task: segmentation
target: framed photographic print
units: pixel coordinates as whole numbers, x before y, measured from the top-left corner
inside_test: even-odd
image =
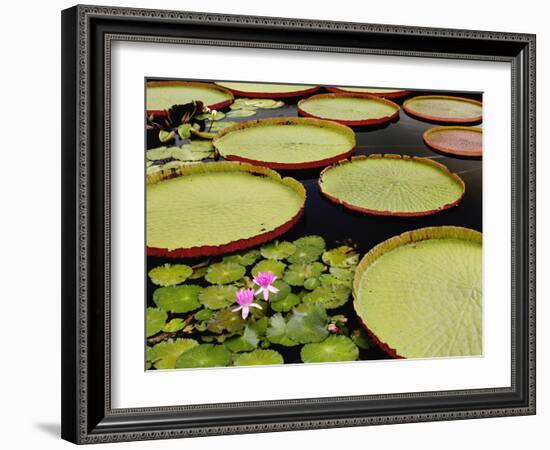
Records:
[[[535,414],[535,183],[535,39],[534,35],[88,6],[76,6],[62,12],[63,52],[63,160],[62,436],[75,443],[87,443]]]

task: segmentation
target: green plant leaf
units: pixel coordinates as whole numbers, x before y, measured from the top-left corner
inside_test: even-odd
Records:
[[[255,249],[248,251],[226,256],[223,257],[223,262],[228,262],[237,263],[244,266],[249,266],[255,263],[259,259],[261,255],[259,250]]]
[[[151,348],[150,357],[154,367],[157,369],[174,369],[176,366],[176,360],[184,353],[198,345],[198,342],[192,339],[181,339],[164,341],[157,344]]]
[[[227,366],[231,361],[231,353],[224,345],[204,344],[199,344],[181,355],[176,362],[176,368],[195,368],[216,367]]]
[[[186,324],[184,319],[179,318],[175,318],[173,319],[172,319],[163,326],[162,331],[168,333],[174,333],[181,330],[185,327]]]
[[[259,349],[248,353],[242,353],[235,356],[233,360],[235,366],[269,365],[283,364],[284,360],[281,354],[274,350],[269,350]]]
[[[266,331],[266,337],[271,343],[278,344],[288,347],[298,345],[298,343],[294,341],[287,336],[287,323],[284,317],[278,312],[269,318],[269,325]]]
[[[239,122],[231,121],[225,121],[223,122],[213,122],[210,126],[209,124],[208,128],[212,133],[216,133],[224,129],[234,125]]]
[[[341,268],[349,268],[354,267],[358,264],[359,258],[359,254],[355,251],[353,247],[345,246],[345,245],[330,250],[323,253],[322,258],[323,262],[324,262],[332,267]]]
[[[281,260],[286,258],[292,255],[296,250],[296,246],[290,242],[284,241],[279,241],[277,240],[264,245],[260,249],[262,257],[269,259],[277,260]]]
[[[304,286],[305,288],[310,291],[315,289],[320,286],[320,282],[319,279],[315,278],[310,278],[306,280],[305,279]]]
[[[177,131],[178,134],[182,140],[185,140],[189,138],[191,134],[191,124],[187,123],[178,126]]]
[[[324,284],[304,296],[303,301],[306,304],[314,304],[319,305],[327,309],[333,309],[344,305],[348,300],[351,293],[351,289],[345,285],[337,284]]]
[[[263,260],[258,263],[253,267],[251,272],[254,277],[260,272],[266,272],[270,271],[274,274],[279,278],[281,278],[286,267],[286,264],[280,261],[272,260],[266,259],[268,260]]]
[[[170,286],[182,283],[193,273],[193,269],[187,265],[181,264],[167,264],[169,263],[154,268],[149,271],[149,277],[154,284],[161,286]]]
[[[168,316],[166,311],[162,309],[158,308],[153,308],[149,307],[146,311],[146,332],[147,338],[156,334],[161,330],[164,325],[166,321]]]
[[[265,316],[263,317],[254,319],[254,320],[249,321],[248,327],[255,331],[258,336],[265,336],[266,331],[269,323],[269,318]]]
[[[316,305],[298,305],[293,311],[288,321],[286,329],[286,333],[289,338],[296,342],[302,343],[319,342],[323,340],[329,333],[327,329],[328,317],[324,308]]]
[[[373,344],[371,340],[365,331],[361,329],[356,329],[351,332],[350,337],[353,341],[359,348],[367,350],[372,348]]]
[[[293,293],[291,293],[283,299],[278,301],[270,301],[269,303],[272,310],[278,312],[287,312],[291,310],[294,306],[298,305],[301,301],[300,297]]]
[[[152,369],[150,368],[152,367],[151,352],[152,348],[148,346],[146,348],[146,370]]]
[[[159,138],[160,142],[165,143],[172,141],[175,137],[175,133],[172,131],[160,130],[159,133]]]
[[[209,286],[203,289],[199,295],[199,301],[206,307],[212,310],[216,310],[224,308],[233,304],[236,300],[235,295],[237,291],[237,287],[230,285],[212,285],[214,286]]]
[[[211,153],[214,149],[212,142],[213,141],[207,140],[191,140],[190,143],[191,149],[193,152],[202,153]]]
[[[236,332],[241,330],[246,326],[246,322],[241,316],[238,312],[233,312],[230,308],[226,308],[217,311],[213,317],[208,321],[207,328],[210,332],[220,334],[225,331],[232,332]]]
[[[156,161],[161,160],[168,159],[172,157],[172,147],[163,146],[161,147],[154,148],[146,151],[146,156],[149,161]]]
[[[284,280],[288,283],[293,286],[303,286],[306,280],[318,277],[322,273],[325,268],[323,264],[318,262],[312,262],[314,263],[305,264],[295,263],[290,265],[286,271],[284,275]]]
[[[205,308],[198,311],[194,314],[195,319],[199,321],[204,321],[210,319],[215,313],[215,312],[209,309]]]
[[[357,346],[354,344],[352,340],[342,335],[331,335],[321,342],[317,343],[310,343],[305,345],[301,350],[301,358],[304,363],[334,362],[349,361],[354,361],[358,359],[359,354]]]
[[[199,161],[207,158],[211,156],[210,153],[201,151],[194,151],[194,146],[190,144],[180,146],[172,148],[172,157],[180,161]]]
[[[193,273],[189,276],[189,279],[197,279],[202,278],[206,275],[208,268],[209,267],[205,266],[203,267],[197,267],[193,269]]]
[[[201,305],[198,298],[202,287],[195,285],[182,285],[178,286],[174,286],[162,287],[155,290],[153,294],[153,300],[157,306],[174,313],[185,313],[200,308]]]
[[[246,271],[245,267],[237,263],[233,262],[221,262],[210,265],[204,279],[213,284],[226,284],[231,283],[240,279],[245,275]]]
[[[256,114],[256,110],[242,109],[234,109],[230,111],[229,111],[226,116],[232,118],[237,118],[248,117],[252,116]]]
[[[233,352],[247,352],[256,349],[259,343],[259,339],[256,331],[249,327],[246,327],[242,335],[229,339],[225,344],[227,348]]]
[[[321,236],[315,235],[309,235],[298,239],[293,242],[298,247],[313,247],[321,251],[325,251],[326,245],[325,240]]]
[[[325,242],[323,238],[315,235],[311,235],[300,238],[294,241],[294,244],[297,248],[295,253],[288,258],[288,261],[292,263],[300,263],[305,264],[315,262],[325,249]]]

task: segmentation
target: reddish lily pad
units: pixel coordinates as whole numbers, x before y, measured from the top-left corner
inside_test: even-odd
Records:
[[[406,100],[403,105],[403,109],[410,115],[426,120],[436,122],[459,123],[475,123],[482,120],[482,103],[475,100],[466,98],[440,95],[434,95],[432,96],[419,96]]]
[[[441,152],[453,155],[472,157],[478,157],[482,156],[482,129],[475,127],[453,126],[448,126],[444,127],[438,127],[427,130],[423,135],[424,142],[430,147]]]

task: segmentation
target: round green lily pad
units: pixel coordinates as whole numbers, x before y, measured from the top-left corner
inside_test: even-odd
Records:
[[[432,128],[424,132],[423,137],[424,141],[429,147],[447,154],[471,157],[478,157],[482,156],[482,129],[477,127],[455,126],[445,126]]]
[[[287,231],[297,222],[303,212],[306,195],[303,185],[292,178],[281,178],[279,174],[267,168],[233,162],[213,162],[206,164],[193,164],[169,171],[161,171],[147,177],[147,251],[150,256],[186,257],[208,256],[232,252],[257,245],[273,239]]]
[[[195,368],[216,367],[227,366],[231,361],[231,353],[224,345],[206,344],[201,344],[192,348],[179,356],[176,362],[176,368]]]
[[[296,251],[291,256],[287,258],[289,262],[294,263],[307,264],[316,261],[323,252],[325,248],[325,242],[323,238],[319,236],[307,236],[300,238],[293,242],[296,247]]]
[[[233,94],[228,90],[214,84],[208,83],[180,81],[152,81],[147,83],[146,94],[146,108],[148,114],[156,113],[159,114],[177,104],[186,104],[195,101],[201,101],[203,104],[211,109],[221,109],[231,104],[233,100]]]
[[[237,109],[239,110],[233,110],[227,113],[227,117],[234,118],[239,118],[248,117],[252,116],[256,114],[256,110],[241,109]]]
[[[304,363],[335,362],[350,361],[354,361],[358,359],[359,353],[358,348],[350,338],[340,335],[332,335],[327,337],[324,341],[317,343],[312,343],[304,345],[300,352],[301,358]]]
[[[298,345],[298,343],[287,336],[287,322],[285,318],[281,313],[277,313],[269,318],[269,323],[268,327],[266,331],[266,336],[269,341],[274,344],[284,345],[282,346],[290,347]]]
[[[349,299],[351,292],[351,288],[341,284],[323,284],[316,288],[311,292],[307,294],[303,297],[303,302],[306,304],[312,304],[319,305],[327,309],[332,309],[337,308],[345,304]]]
[[[266,365],[270,365],[283,364],[284,360],[281,354],[277,351],[268,349],[266,350],[262,349],[258,349],[248,353],[243,353],[235,356],[233,360],[235,366],[243,366]]]
[[[341,268],[348,268],[356,266],[359,260],[359,256],[353,247],[345,246],[345,245],[330,250],[322,254],[322,258],[323,262],[324,262],[332,267]]]
[[[348,127],[329,121],[307,118],[270,118],[243,122],[222,130],[213,140],[214,145],[218,151],[225,159],[248,162],[272,168],[289,170],[310,168],[324,166],[349,156],[355,151],[355,133]],[[245,112],[241,110],[230,113]]]
[[[290,311],[293,307],[297,305],[301,302],[301,298],[297,295],[293,293],[289,293],[289,294],[285,296],[282,300],[274,301],[271,298],[269,304],[272,310],[276,312],[286,312]]]
[[[200,308],[201,305],[198,298],[202,287],[195,285],[181,285],[179,286],[174,286],[162,287],[155,290],[153,294],[153,300],[156,305],[162,309],[176,313],[185,313]]]
[[[254,277],[260,272],[271,272],[279,278],[281,278],[283,274],[286,267],[286,264],[280,261],[267,259],[269,260],[263,260],[258,263],[252,268],[251,272]]]
[[[277,260],[281,260],[286,258],[292,255],[296,250],[296,246],[288,241],[284,241],[280,242],[277,240],[263,245],[260,250],[261,254],[264,258]]]
[[[388,98],[397,98],[402,97],[409,94],[411,91],[400,89],[377,88],[365,87],[351,87],[340,86],[336,87],[327,87],[328,90],[335,93],[344,93],[365,94],[379,97]]]
[[[313,305],[301,304],[293,309],[292,313],[286,325],[286,336],[293,341],[303,344],[313,342],[321,342],[329,333],[327,329],[328,317],[324,308],[318,305]]]
[[[213,310],[221,309],[231,305],[236,301],[235,295],[238,287],[230,285],[224,286],[215,285],[213,286],[208,286],[201,291],[199,295],[199,300],[201,304],[210,309]]]
[[[166,311],[160,308],[153,308],[149,307],[146,311],[146,336],[149,337],[154,335],[160,332],[166,321],[168,316]]]
[[[157,161],[172,158],[172,155],[173,147],[161,146],[163,147],[159,147],[147,150],[146,155],[147,159],[150,161]]]
[[[410,115],[429,121],[455,123],[475,123],[482,120],[482,103],[478,101],[466,98],[438,95],[430,96],[419,96],[406,100],[403,105],[403,109]]]
[[[215,284],[226,284],[231,283],[240,279],[245,275],[246,271],[245,267],[237,263],[233,262],[220,262],[211,265],[208,269],[205,278],[208,282]]]
[[[447,167],[430,159],[398,155],[374,155],[362,156],[341,162],[324,170],[319,179],[319,185],[322,193],[329,199],[347,208],[368,214],[394,216],[419,216],[433,214],[455,206],[462,200],[465,190],[465,184],[459,176],[450,172]]]
[[[254,264],[261,256],[260,251],[256,249],[252,249],[247,251],[236,254],[224,256],[223,259],[224,262],[234,262],[244,266],[248,266]]]
[[[320,89],[316,86],[284,84],[260,83],[234,82],[216,82],[217,85],[230,90],[236,95],[249,97],[268,98],[276,98],[295,97],[310,94]]]
[[[161,286],[170,286],[179,284],[183,282],[192,275],[193,269],[187,265],[181,264],[165,264],[149,270],[149,277],[154,284]]]
[[[400,106],[387,99],[357,94],[332,94],[318,94],[302,100],[298,102],[298,113],[303,116],[334,121],[345,125],[354,126],[363,126],[379,124],[390,121],[399,116]]]
[[[459,227],[444,226],[417,229],[386,240],[369,251],[358,265],[354,280],[354,308],[376,342],[389,354],[394,357],[417,358],[480,355],[482,351],[482,234],[476,231]]]
[[[260,341],[259,340],[257,332],[252,328],[246,327],[242,335],[234,337],[230,339],[225,342],[226,347],[233,352],[248,352],[256,349]]]
[[[309,279],[318,277],[322,273],[324,269],[324,264],[317,262],[307,264],[303,264],[295,263],[290,265],[287,269],[284,275],[284,281],[293,286],[303,286],[305,282]]]
[[[176,366],[176,360],[184,353],[192,348],[197,346],[198,342],[192,339],[182,339],[180,338],[175,340],[170,340],[158,343],[150,349],[148,356],[156,369],[174,369]]]
[[[186,324],[185,320],[181,318],[173,318],[163,326],[162,331],[168,333],[174,333],[181,330],[185,328]]]
[[[239,312],[233,312],[231,308],[226,308],[217,311],[207,324],[207,328],[210,332],[220,334],[226,331],[232,333],[240,331],[245,327],[246,323]],[[257,308],[251,308],[254,310]]]

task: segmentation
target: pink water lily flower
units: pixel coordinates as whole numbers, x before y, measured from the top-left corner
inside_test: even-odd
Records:
[[[236,292],[236,300],[239,306],[231,311],[234,312],[241,311],[242,318],[246,319],[250,311],[250,307],[254,307],[262,310],[262,307],[254,302],[254,293],[253,289],[242,289]]]
[[[269,271],[266,272],[259,272],[253,279],[254,283],[261,287],[254,293],[257,295],[263,292],[263,297],[266,302],[269,298],[270,293],[276,293],[280,290],[272,285],[277,278],[273,272]]]

